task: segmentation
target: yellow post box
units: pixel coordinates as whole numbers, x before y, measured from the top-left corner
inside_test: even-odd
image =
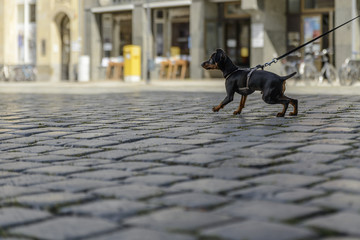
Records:
[[[127,82],[137,82],[141,80],[141,50],[140,46],[132,45],[127,45],[123,47],[124,57],[124,81]]]

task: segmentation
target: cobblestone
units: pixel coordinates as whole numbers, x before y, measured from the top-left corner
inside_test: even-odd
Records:
[[[293,94],[299,101],[299,117],[275,118],[281,106],[265,104],[257,94],[249,97],[246,107],[240,116],[233,116],[232,112],[238,105],[238,98],[218,113],[213,113],[210,108],[223,98],[224,93],[208,92],[196,92],[138,91],[133,89],[129,92],[92,94],[86,92],[81,94],[1,94],[2,107],[0,118],[0,239],[29,239],[172,240],[209,240],[355,240],[360,239],[360,204],[360,151],[359,96]]]

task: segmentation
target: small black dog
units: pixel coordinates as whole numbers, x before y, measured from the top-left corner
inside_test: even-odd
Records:
[[[234,111],[234,115],[240,114],[245,105],[247,96],[251,94],[256,90],[261,91],[263,95],[262,98],[268,104],[283,104],[283,111],[277,114],[277,117],[284,117],[284,116],[290,103],[294,107],[294,111],[289,114],[291,116],[296,116],[298,113],[298,100],[289,98],[284,95],[285,89],[285,81],[296,74],[295,72],[287,76],[282,77],[270,72],[262,70],[253,71],[249,78],[248,75],[252,69],[242,69],[235,65],[222,49],[217,49],[215,53],[212,54],[209,60],[202,63],[202,67],[207,70],[214,69],[218,69],[222,71],[226,81],[225,83],[227,95],[225,99],[217,106],[213,107],[212,111],[217,112],[227,104],[234,100],[233,99],[235,92],[242,95],[239,107]]]

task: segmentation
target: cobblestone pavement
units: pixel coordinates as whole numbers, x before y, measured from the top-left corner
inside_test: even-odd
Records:
[[[1,104],[0,127],[0,239],[7,239],[189,240],[218,240],[222,239],[243,240],[360,240],[360,116],[360,96],[306,95],[291,96],[299,98],[299,117],[275,118],[282,107],[263,103],[258,93],[250,96],[241,117],[232,115],[238,104],[239,96],[220,113],[212,113],[210,108],[224,98],[224,93],[207,93],[153,92],[143,92],[108,94],[2,94],[0,98]]]

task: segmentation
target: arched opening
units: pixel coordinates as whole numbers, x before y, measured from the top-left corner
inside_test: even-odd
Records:
[[[68,16],[67,15],[63,15],[62,19],[60,20],[59,31],[60,29],[61,47],[61,80],[69,80],[70,78],[70,66],[71,54],[70,45],[71,41],[70,28],[70,20]]]

